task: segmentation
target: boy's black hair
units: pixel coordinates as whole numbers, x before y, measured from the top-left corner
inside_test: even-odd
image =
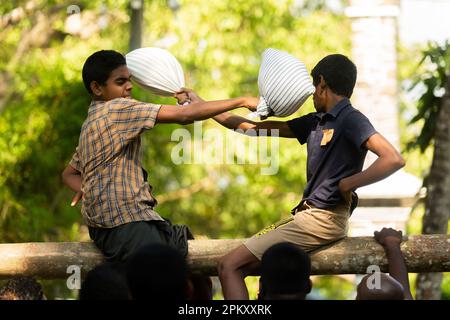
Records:
[[[311,271],[311,265],[309,256],[303,250],[291,243],[283,242],[285,243],[279,243],[269,248],[263,255],[261,261],[261,281],[263,292],[263,299],[285,296],[305,295],[309,292],[310,286],[309,278]]]
[[[133,300],[157,300],[178,301],[187,299],[188,290],[188,271],[187,262],[179,251],[167,245],[159,244],[154,244],[143,247],[129,258],[126,268],[127,280]]]
[[[79,294],[79,300],[130,300],[130,295],[125,276],[121,272],[120,268],[116,265],[106,263],[96,267],[88,272],[82,284]]]
[[[333,54],[325,57],[317,63],[317,65],[312,69],[311,74],[314,86],[318,85],[320,81],[320,77],[321,75],[329,88],[336,94],[350,98],[353,92],[356,81],[357,73],[357,69],[354,63],[350,59],[343,55],[339,54]]]
[[[82,71],[82,76],[85,87],[90,94],[93,93],[90,87],[91,82],[95,81],[104,86],[112,71],[117,68],[123,65],[126,65],[126,61],[124,56],[118,52],[111,50],[102,50],[96,52],[89,56],[84,64]]]

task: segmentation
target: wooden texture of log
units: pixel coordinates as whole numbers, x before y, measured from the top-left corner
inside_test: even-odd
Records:
[[[18,275],[32,275],[42,279],[64,279],[69,276],[68,267],[72,265],[79,266],[83,277],[92,268],[105,260],[93,243],[87,242],[66,242],[54,243],[44,242],[42,243],[26,243],[0,244],[0,278],[8,278]],[[328,275],[333,274],[365,274],[369,265],[378,265],[382,271],[387,271],[387,261],[382,247],[374,241],[373,237],[349,237],[311,254],[312,268],[312,274]],[[410,236],[408,240],[402,242],[401,247],[409,272],[450,272],[450,235],[421,235],[419,236]],[[190,240],[188,261],[192,272],[213,276],[217,274],[216,266],[219,258],[241,244],[245,239],[224,240]]]

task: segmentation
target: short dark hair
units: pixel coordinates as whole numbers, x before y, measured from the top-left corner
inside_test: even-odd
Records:
[[[130,300],[130,295],[125,276],[121,272],[119,266],[111,263],[105,263],[94,268],[88,272],[81,286],[81,289],[79,293],[79,300]]]
[[[335,94],[344,96],[350,99],[356,82],[357,73],[357,69],[354,63],[350,59],[343,55],[339,54],[333,54],[325,57],[317,63],[317,65],[312,69],[311,74],[314,86],[318,85],[320,81],[320,77],[321,75],[328,86]]]
[[[18,276],[8,280],[8,281],[3,288],[0,289],[0,300],[41,300],[45,299],[43,291],[41,284],[37,282],[36,278],[29,276]]]
[[[188,290],[188,269],[186,260],[179,251],[167,245],[159,244],[152,244],[142,248],[130,257],[127,263],[126,272],[129,286],[132,297],[137,300],[157,300],[178,301],[187,299]]]
[[[104,86],[112,71],[117,68],[123,65],[126,65],[126,61],[124,56],[118,52],[111,50],[101,50],[94,53],[88,57],[84,64],[82,71],[82,76],[85,87],[90,94],[93,93],[90,87],[91,82],[95,81]]]
[[[302,294],[306,295],[309,291],[310,287],[310,283],[311,263],[308,254],[296,245],[290,243],[284,242],[275,245],[269,248],[263,255],[261,261],[261,281],[263,292],[263,299],[279,296],[297,295]]]

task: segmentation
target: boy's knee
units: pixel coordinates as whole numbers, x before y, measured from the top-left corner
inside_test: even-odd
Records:
[[[230,254],[221,258],[218,263],[218,271],[219,275],[224,274],[230,272],[240,271],[244,271],[244,269],[243,269],[246,264],[245,259],[235,254]]]
[[[219,261],[218,265],[218,269],[219,275],[232,271],[236,270],[240,267],[239,266],[234,259],[230,256],[223,256]]]
[[[223,274],[228,268],[228,263],[226,257],[223,257],[219,259],[217,266],[218,271],[219,275]]]

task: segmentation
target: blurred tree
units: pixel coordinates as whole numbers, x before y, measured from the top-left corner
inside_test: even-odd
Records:
[[[424,183],[427,189],[427,194],[425,202],[425,213],[423,219],[422,234],[447,234],[450,203],[448,195],[450,191],[450,74],[450,45],[448,42],[443,45],[432,44],[424,53],[421,62],[427,68],[415,79],[411,91],[420,87],[424,92],[419,100],[417,114],[410,122],[422,121],[423,125],[419,136],[407,146],[411,148],[419,148],[423,153],[429,146],[434,145],[434,152],[430,171]],[[441,299],[441,293],[442,273],[423,273],[418,275],[416,283],[416,299]]]
[[[129,47],[130,51],[141,47],[143,30],[143,24],[144,4],[144,0],[130,0],[130,8],[131,12],[130,23],[131,28],[130,29],[130,43]]]

